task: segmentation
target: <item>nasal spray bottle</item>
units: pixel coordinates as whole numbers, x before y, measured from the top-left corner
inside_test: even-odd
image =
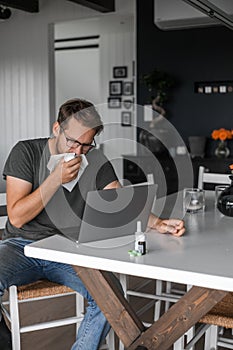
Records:
[[[142,255],[146,254],[146,237],[144,233],[142,232],[141,221],[137,221],[137,231],[135,233],[135,251]]]

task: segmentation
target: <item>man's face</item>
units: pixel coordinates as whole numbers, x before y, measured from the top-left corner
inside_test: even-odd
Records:
[[[76,153],[76,155],[85,154],[93,147],[91,147],[94,143],[95,130],[89,128],[83,125],[74,118],[71,118],[65,126],[58,126],[59,130],[58,135],[56,139],[56,153]]]

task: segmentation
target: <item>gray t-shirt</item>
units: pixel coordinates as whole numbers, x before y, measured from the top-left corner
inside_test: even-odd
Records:
[[[88,191],[102,189],[107,185],[118,179],[111,164],[100,150],[93,149],[86,156],[89,164],[80,178],[73,190],[70,192],[61,186],[57,191],[43,210],[33,219],[19,228],[12,225],[8,219],[3,238],[20,237],[33,240],[41,239],[57,233],[71,234],[72,236],[77,232],[80,225],[85,203],[86,196]],[[36,190],[49,174],[47,166],[50,156],[47,138],[22,141],[18,142],[13,148],[8,157],[3,172],[4,179],[9,175],[32,183],[32,192]]]

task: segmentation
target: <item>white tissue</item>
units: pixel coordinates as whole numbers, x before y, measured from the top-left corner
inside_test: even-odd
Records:
[[[52,172],[58,163],[63,157],[65,161],[68,161],[74,158],[75,157],[75,153],[64,153],[62,154],[51,155],[49,161],[47,165],[47,169],[48,168],[50,172]]]
[[[76,154],[74,153],[67,153],[66,155],[65,153],[64,160],[66,162],[67,162],[75,158]]]
[[[82,159],[78,174],[76,178],[68,183],[62,184],[62,186],[68,190],[70,192],[72,191],[76,184],[79,180],[83,173],[85,169],[88,165],[88,162],[86,156],[83,154],[80,155]],[[51,155],[50,159],[47,165],[48,170],[49,168],[50,173],[52,172],[58,163],[63,157],[65,161],[69,161],[75,157],[76,156],[75,153],[62,153],[64,154]]]

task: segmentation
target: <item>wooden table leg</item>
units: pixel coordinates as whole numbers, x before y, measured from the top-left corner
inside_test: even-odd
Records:
[[[215,305],[225,297],[228,292],[215,290],[199,287],[193,287],[157,321],[149,328],[145,330],[143,325],[122,294],[113,279],[111,273],[103,271],[82,267],[74,266],[75,270],[106,317],[114,330],[125,346],[129,350],[143,349],[152,350],[158,349],[161,350],[166,350],[203,316]]]
[[[127,349],[132,350],[137,349],[137,346],[142,345],[149,350],[159,349],[160,350],[166,350],[178,340],[186,331],[200,320],[202,316],[208,312],[220,301],[226,296],[228,292],[198,287],[192,287],[188,292],[165,313],[149,328]]]
[[[83,282],[94,299],[118,336],[126,347],[129,347],[141,334],[145,329],[141,321],[140,321],[120,290],[113,278],[112,274],[108,272],[75,266],[73,266],[78,275]]]

